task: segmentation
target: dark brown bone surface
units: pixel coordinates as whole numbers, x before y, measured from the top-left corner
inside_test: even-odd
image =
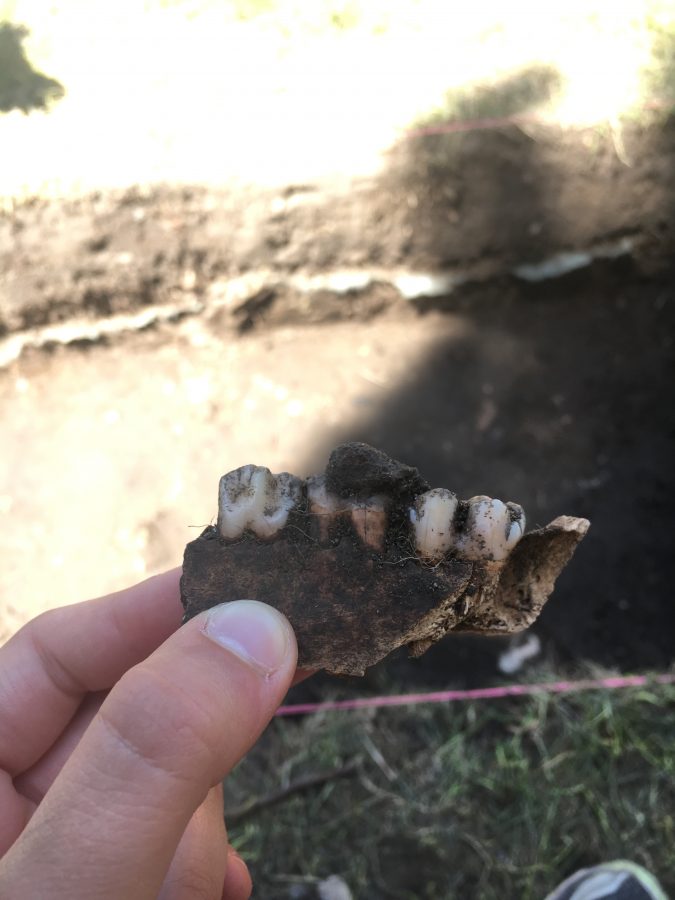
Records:
[[[452,552],[433,564],[418,557],[410,533],[409,506],[429,488],[414,468],[406,466],[363,444],[345,444],[333,452],[325,476],[326,487],[347,506],[362,503],[375,496],[384,498],[385,534],[378,549],[364,542],[342,510],[322,520],[308,509],[307,484],[303,484],[300,502],[276,534],[262,539],[246,529],[237,539],[223,539],[218,528],[211,526],[186,547],[180,589],[186,619],[221,602],[245,598],[267,602],[287,615],[297,635],[300,666],[356,676],[398,647],[406,644],[416,656],[450,631],[508,635],[524,629],[536,619],[557,578],[587,530],[588,520],[561,516],[545,528],[526,533],[505,560],[469,559]]]

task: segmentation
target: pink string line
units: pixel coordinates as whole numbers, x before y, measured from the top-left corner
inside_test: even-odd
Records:
[[[675,684],[675,673],[671,674],[623,676],[608,677],[595,680],[562,681],[533,684],[518,684],[463,690],[451,690],[423,693],[383,696],[280,706],[276,713],[277,716],[288,716],[305,714],[313,714],[326,711],[349,710],[460,701],[488,699],[500,699],[511,696],[528,696],[542,694],[575,693],[587,690],[600,689],[618,689],[630,687],[639,687],[655,684],[666,685]]]
[[[546,121],[542,116],[534,114],[514,114],[509,116],[495,117],[485,117],[476,119],[460,120],[455,120],[404,130],[404,136],[411,139],[432,135],[468,132],[491,129],[497,129],[528,124],[542,124]],[[668,108],[670,104],[660,98],[649,98],[639,107],[646,110],[663,110]]]
[[[466,132],[490,129],[496,129],[530,123],[536,123],[542,121],[541,117],[533,115],[513,115],[501,117],[489,117],[467,120],[457,120],[406,130],[404,135],[408,138],[413,138],[430,135]]]

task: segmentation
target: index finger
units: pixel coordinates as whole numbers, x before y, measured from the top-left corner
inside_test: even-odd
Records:
[[[108,689],[130,668],[145,659],[180,626],[182,611],[178,590],[180,570],[174,569],[125,590],[100,598],[49,611],[32,620],[0,649],[0,767],[13,777],[33,765],[53,744],[76,712],[85,694]]]

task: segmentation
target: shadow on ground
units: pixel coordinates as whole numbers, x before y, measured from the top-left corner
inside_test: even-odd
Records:
[[[329,435],[306,466],[318,471],[331,445],[343,439],[365,440],[418,467],[433,485],[450,487],[463,497],[484,493],[523,503],[531,526],[543,525],[560,513],[589,517],[593,528],[560,580],[554,596],[536,628],[549,650],[562,660],[590,660],[623,670],[664,666],[672,662],[675,627],[672,586],[675,575],[671,520],[675,489],[675,408],[669,400],[675,366],[675,272],[655,283],[644,283],[630,262],[600,265],[549,284],[530,286],[509,279],[458,298],[433,302],[464,317],[469,326],[450,343],[439,342],[373,414]],[[407,677],[428,679],[466,676],[465,667],[495,677],[494,656],[502,643],[448,640],[411,665]]]
[[[36,70],[27,57],[23,43],[29,32],[25,26],[0,22],[0,112],[9,112],[13,110],[19,110],[26,114],[33,110],[45,110],[54,102],[62,98],[65,93],[63,85],[58,81]]]
[[[466,327],[450,342],[440,340],[380,405],[329,435],[306,462],[306,470],[320,471],[330,447],[341,440],[364,440],[418,467],[433,485],[449,487],[464,497],[485,493],[523,503],[531,526],[542,525],[561,513],[588,517],[593,525],[536,628],[549,654],[560,661],[588,660],[624,671],[667,666],[673,661],[675,622],[672,587],[675,576],[671,519],[675,493],[675,408],[671,399],[675,360],[675,269],[666,261],[673,247],[671,178],[656,184],[655,225],[647,240],[662,253],[636,251],[617,260],[599,259],[579,270],[551,280],[528,283],[510,274],[488,283],[466,283],[449,296],[414,300],[420,316],[439,309],[462,317]],[[476,260],[487,254],[508,262],[542,258],[565,247],[582,247],[589,219],[618,201],[615,191],[616,160],[608,162],[606,148],[588,155],[599,176],[588,201],[587,220],[558,215],[561,197],[570,187],[535,140],[515,127],[496,132],[426,137],[396,148],[388,176],[393,192],[413,194],[415,203],[400,206],[409,226],[411,255],[441,269],[455,264],[463,215],[470,219],[472,234],[482,235],[474,250]],[[500,642],[449,638],[420,660],[409,664],[402,656],[386,671],[427,684],[494,680]],[[675,136],[672,120],[656,130],[667,157],[672,155]],[[370,676],[373,688],[387,680],[376,671]],[[584,151],[572,166],[582,170]],[[615,236],[631,233],[619,224]],[[630,221],[627,210],[618,223]]]

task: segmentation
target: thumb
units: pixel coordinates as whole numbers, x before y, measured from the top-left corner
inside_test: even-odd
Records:
[[[117,898],[156,897],[187,824],[212,787],[220,782],[256,741],[283,698],[296,670],[297,648],[291,626],[280,613],[262,603],[244,600],[221,605],[191,620],[143,662],[128,671],[114,687],[18,841],[4,858],[0,885],[11,890],[2,896]],[[31,890],[21,895],[19,887]]]

